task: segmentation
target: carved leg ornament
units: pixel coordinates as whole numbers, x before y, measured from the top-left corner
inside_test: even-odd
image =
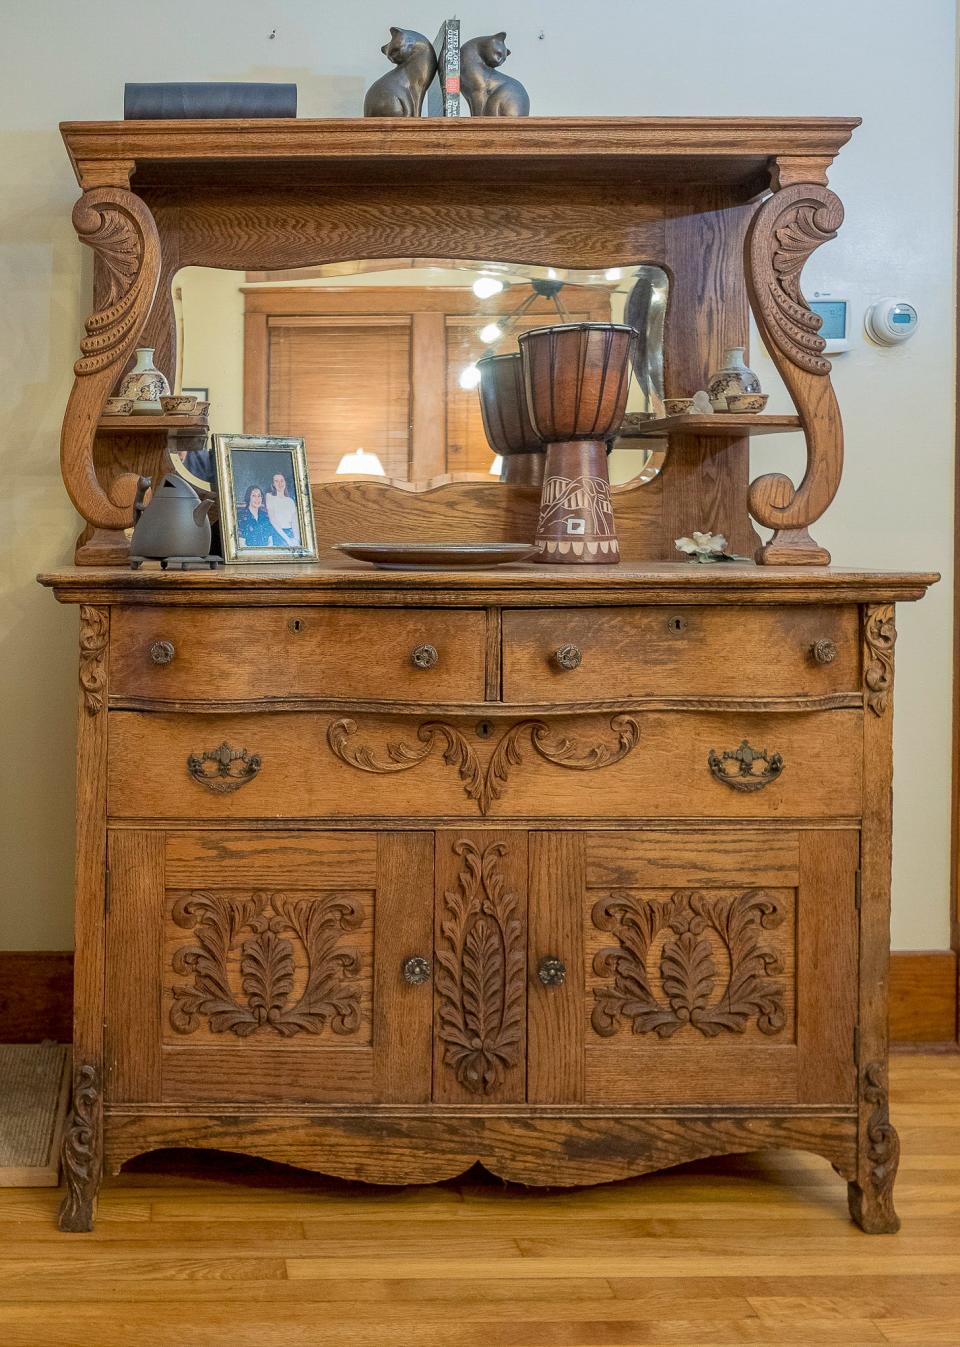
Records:
[[[886,1066],[877,1061],[866,1066],[861,1075],[861,1108],[869,1107],[871,1111],[861,1126],[860,1154],[858,1162],[858,1180],[848,1184],[848,1198],[851,1217],[861,1229],[870,1234],[895,1233],[901,1225],[893,1204],[893,1188],[898,1166],[900,1148],[897,1132],[889,1120]]]
[[[807,468],[799,487],[780,472],[759,477],[751,484],[748,501],[751,514],[761,524],[774,530],[773,538],[757,553],[758,562],[769,564],[829,564],[830,555],[811,538],[807,528],[824,513],[835,496],[841,477],[843,457],[842,424],[830,377],[831,363],[823,355],[825,341],[819,334],[821,319],[809,310],[800,288],[800,275],[807,258],[822,243],[835,237],[843,218],[843,207],[837,196],[822,185],[795,184],[778,191],[757,210],[745,242],[745,266],[749,299],[761,334],[799,412],[807,443]]]
[[[97,1066],[85,1062],[74,1068],[72,1105],[62,1143],[62,1164],[67,1193],[61,1206],[58,1224],[62,1232],[90,1232],[93,1227],[96,1200],[102,1173],[102,1101],[100,1075]]]
[[[151,308],[158,283],[161,245],[150,209],[139,197],[121,187],[99,187],[86,191],[73,210],[73,222],[80,240],[95,250],[108,282],[104,304],[86,322],[86,334],[80,342],[81,354],[75,365],[75,380],[66,409],[61,438],[61,468],[64,482],[73,504],[89,525],[102,530],[120,530],[132,524],[137,474],[122,474],[106,490],[96,474],[93,451],[97,424],[105,400],[134,350]]]

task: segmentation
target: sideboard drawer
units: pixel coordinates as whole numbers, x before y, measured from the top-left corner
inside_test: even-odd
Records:
[[[597,608],[504,611],[503,617],[503,698],[511,704],[627,699],[637,696],[720,696],[739,697],[816,695],[860,691],[859,616],[854,606],[834,607],[799,605],[768,610],[756,607],[705,606]]]
[[[248,607],[118,607],[112,618],[110,681],[113,695],[184,701],[230,701],[313,697],[349,700],[391,700],[420,702],[483,701],[485,683],[485,618],[483,612],[466,610]]]
[[[112,711],[109,732],[108,814],[114,818],[215,819],[462,819],[477,822],[512,817],[548,819],[633,818],[858,818],[862,792],[862,713],[859,709],[802,713],[713,713],[653,712],[483,719],[462,715],[308,712],[203,714]]]

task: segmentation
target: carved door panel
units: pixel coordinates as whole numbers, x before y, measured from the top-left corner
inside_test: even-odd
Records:
[[[116,830],[109,839],[110,898],[107,956],[107,1028],[108,1098],[129,1102],[425,1102],[430,1098],[431,1007],[401,976],[406,957],[429,947],[432,936],[433,834],[178,832]]]
[[[530,945],[557,953],[569,970],[563,987],[538,989],[532,977],[528,1074],[530,1102],[629,1105],[854,1103],[858,919],[856,903],[859,838],[855,830],[789,831],[732,829],[669,832],[546,834],[531,842]]]
[[[437,830],[435,846],[436,901],[434,943],[434,978],[435,1020],[433,1101],[448,1104],[524,1102],[526,1085],[527,909],[527,835],[520,831],[470,830]]]

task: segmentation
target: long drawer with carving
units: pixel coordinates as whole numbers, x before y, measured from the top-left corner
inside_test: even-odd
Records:
[[[306,607],[187,608],[134,606],[115,609],[112,620],[110,663],[111,692],[115,697],[197,702],[303,698],[427,702],[481,702],[485,695],[485,616],[482,611],[427,608],[377,609]]]
[[[486,817],[575,818],[857,818],[861,811],[862,711],[844,710],[801,713],[639,712],[635,715],[599,713],[527,718],[358,713],[282,712],[210,715],[115,711],[110,716],[107,809],[112,818],[228,819],[479,818]]]
[[[646,696],[815,697],[835,693],[856,693],[860,686],[860,643],[858,613],[855,607],[714,607],[690,606],[667,607],[520,609],[503,612],[503,699],[509,703],[573,702]]]

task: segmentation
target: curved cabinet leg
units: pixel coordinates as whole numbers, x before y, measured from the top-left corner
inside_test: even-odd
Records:
[[[102,1100],[100,1078],[97,1066],[82,1062],[74,1067],[72,1105],[63,1139],[62,1163],[67,1192],[60,1209],[58,1224],[62,1232],[90,1232],[93,1227],[96,1203],[102,1172]]]
[[[807,469],[798,487],[782,473],[767,474],[752,482],[747,500],[751,514],[761,524],[774,530],[773,538],[756,554],[760,564],[828,564],[831,556],[810,537],[808,527],[826,511],[840,485],[843,457],[842,423],[830,378],[831,363],[823,355],[825,341],[819,334],[821,319],[809,309],[800,289],[800,275],[807,258],[822,243],[835,237],[844,216],[841,202],[827,187],[815,184],[792,184],[781,189],[759,207],[746,237],[745,260],[748,295],[761,334],[797,408],[807,442]]]
[[[81,354],[75,365],[75,380],[66,408],[61,437],[61,467],[63,479],[74,506],[90,526],[103,530],[122,530],[132,523],[137,474],[120,475],[106,488],[97,475],[94,459],[94,438],[103,405],[137,343],[153,303],[159,278],[160,248],[156,224],[146,203],[130,191],[113,185],[88,189],[74,207],[73,221],[80,240],[95,250],[108,281],[103,305],[86,320],[86,334],[80,342]]]
[[[848,1198],[851,1217],[867,1234],[895,1233],[901,1225],[893,1204],[893,1188],[899,1161],[899,1137],[889,1119],[886,1069],[883,1063],[875,1062],[865,1067],[861,1076],[861,1110],[869,1110],[861,1120],[857,1179],[848,1185]]]

